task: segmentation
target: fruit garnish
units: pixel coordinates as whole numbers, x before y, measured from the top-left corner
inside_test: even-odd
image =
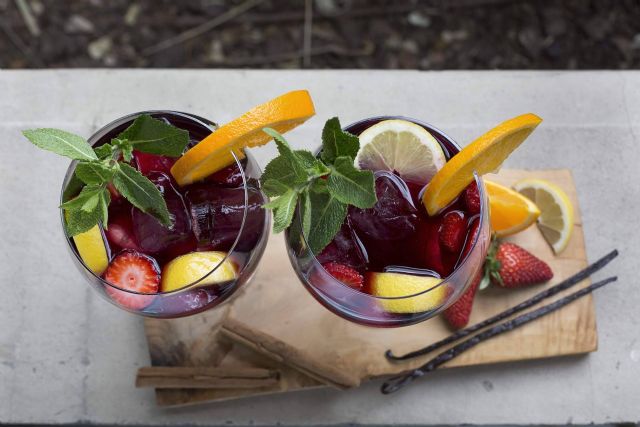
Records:
[[[376,171],[383,170],[397,173],[405,180],[424,185],[428,183],[436,173],[446,162],[445,154],[435,137],[420,125],[404,120],[395,119],[382,121],[368,128],[359,135],[360,148],[355,159],[355,165],[361,169]]]
[[[440,243],[445,250],[457,254],[462,248],[465,239],[467,227],[467,222],[465,215],[462,211],[452,211],[445,214],[442,219],[439,236]]]
[[[78,253],[87,267],[95,274],[100,275],[104,272],[108,265],[109,261],[107,250],[102,233],[99,227],[96,225],[89,230],[78,234],[72,237],[77,249]]]
[[[443,312],[443,317],[453,329],[460,329],[465,327],[469,322],[474,300],[483,276],[482,268],[476,275],[469,287],[457,301]]]
[[[480,175],[496,171],[510,154],[529,136],[542,120],[536,115],[529,113],[511,119],[504,122],[478,138],[463,149],[446,163],[436,174],[426,187],[422,200],[429,214],[433,216],[450,203],[474,180],[474,171]]]
[[[322,265],[323,267],[331,276],[352,288],[359,290],[363,288],[364,281],[364,277],[356,270],[348,266],[334,262],[330,262]]]
[[[527,198],[531,200],[537,205],[541,212],[537,222],[539,228],[543,236],[553,249],[554,253],[559,254],[565,249],[571,237],[574,220],[574,211],[573,206],[567,195],[561,188],[554,184],[544,180],[538,179],[526,179],[516,183],[513,188]]]
[[[480,285],[484,276],[484,269],[480,268],[467,290],[463,294],[456,302],[445,310],[443,314],[444,318],[452,328],[457,329],[463,328],[468,324],[472,310],[474,300]],[[478,240],[479,234],[480,218],[477,217],[472,220],[463,249],[458,264],[464,260]]]
[[[373,172],[355,169],[354,160],[359,148],[358,137],[343,131],[337,118],[332,118],[326,122],[322,135],[323,146],[320,158],[316,158],[311,152],[304,150],[292,150],[284,138],[277,131],[268,128],[263,131],[275,139],[280,154],[267,165],[261,179],[263,191],[273,199],[264,207],[274,210],[274,233],[282,231],[291,225],[298,201],[301,209],[302,231],[312,251],[317,254],[325,248],[339,231],[345,219],[349,205],[362,209],[372,208],[377,201]]]
[[[372,295],[379,297],[384,297],[378,300],[381,305],[387,312],[394,313],[418,313],[438,308],[446,300],[447,294],[447,288],[444,286],[437,286],[443,281],[439,278],[398,273],[384,272],[385,273],[373,272],[366,275],[367,283]],[[406,297],[397,299],[383,299],[386,298],[396,298],[398,297]]]
[[[472,183],[468,185],[463,194],[463,199],[468,212],[473,215],[480,213],[480,209],[481,203],[480,196],[476,181],[472,181]]]
[[[132,250],[125,250],[120,253],[112,260],[104,274],[104,279],[118,288],[106,286],[105,290],[108,295],[119,304],[124,307],[134,310],[139,310],[151,304],[156,295],[138,295],[141,294],[153,294],[158,292],[160,280],[160,273],[157,264],[153,258]]]
[[[417,237],[415,240],[417,248],[414,248],[414,252],[417,259],[418,265],[437,272],[441,276],[445,276],[446,272],[444,266],[439,235],[440,221],[436,219],[430,218],[430,220],[418,222]]]
[[[544,262],[523,248],[515,244],[508,242],[502,242],[495,240],[490,249],[485,264],[485,273],[491,279],[491,283],[507,288],[518,288],[545,282],[553,278],[553,273],[550,267]]]
[[[183,186],[200,180],[234,163],[232,152],[239,158],[244,158],[243,149],[264,145],[273,138],[261,130],[266,127],[274,129],[280,133],[284,133],[300,125],[315,114],[314,106],[309,94],[305,89],[287,93],[255,107],[232,121],[220,127],[189,150],[181,157],[171,169],[171,173],[179,185]]]
[[[172,226],[172,220],[164,200],[156,186],[140,172],[128,164],[132,159],[134,150],[157,155],[175,157],[180,156],[189,142],[188,132],[145,114],[139,116],[122,132],[108,143],[93,149],[83,137],[55,129],[36,129],[23,131],[23,135],[35,145],[41,148],[78,161],[74,174],[65,192],[64,202],[60,207],[65,210],[67,233],[71,236],[87,231],[100,222],[105,228],[108,221],[108,209],[112,194],[120,194],[139,210],[154,216],[166,227]],[[69,188],[76,190],[70,194]]]
[[[234,280],[236,279],[238,273],[234,264],[227,258],[227,253],[218,251],[208,251],[206,252],[194,252],[177,257],[168,263],[163,269],[161,287],[162,292],[168,292],[180,289],[197,281],[203,279],[196,285],[201,286],[218,284]]]
[[[502,185],[488,181],[484,181],[489,199],[491,228],[497,237],[503,237],[511,235],[521,231],[527,228],[534,223],[540,214],[540,209],[530,199],[511,189]]]

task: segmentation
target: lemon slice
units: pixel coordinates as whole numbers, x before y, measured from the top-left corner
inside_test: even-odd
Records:
[[[489,196],[491,227],[498,237],[503,237],[511,235],[521,231],[532,225],[540,215],[540,209],[530,199],[511,189],[496,183],[490,182],[485,180],[484,182]]]
[[[393,299],[380,299],[379,302],[386,311],[392,313],[419,313],[437,308],[445,302],[447,295],[446,286],[436,286],[443,281],[437,278],[424,276],[418,276],[399,273],[369,273],[369,280],[371,292],[374,296],[390,298],[407,296],[430,290],[422,294],[412,297]]]
[[[566,193],[558,186],[550,182],[540,179],[525,179],[516,183],[513,187],[517,191],[526,197],[534,201],[539,208],[541,213],[538,219],[538,226],[542,234],[557,255],[566,248],[572,234],[574,219],[574,209]]]
[[[162,273],[161,288],[162,293],[180,289],[200,279],[209,273],[215,268],[215,270],[199,283],[198,286],[217,284],[237,279],[237,273],[236,268],[230,260],[225,258],[228,254],[218,251],[209,251],[207,252],[195,252],[180,256],[169,262],[164,268]]]
[[[429,182],[436,173],[446,162],[445,155],[437,140],[424,128],[414,123],[404,120],[384,120],[370,127],[360,134],[359,139],[361,147],[355,159],[355,164],[359,169],[397,171],[404,180],[424,185]]]
[[[543,120],[534,114],[529,113],[511,119],[504,122],[478,138],[463,149],[446,163],[442,168],[433,178],[424,192],[422,200],[429,214],[433,216],[450,203],[474,180],[474,171],[481,175],[498,170],[504,161],[532,132]]]
[[[233,151],[239,159],[244,158],[244,149],[248,147],[254,147],[266,144],[272,138],[261,130],[266,127],[272,128],[280,133],[284,133],[298,126],[315,114],[314,106],[309,94],[305,89],[287,93],[256,107],[230,122],[220,127],[186,152],[174,165],[171,169],[171,173],[180,186],[186,185],[202,179],[234,162]]]
[[[72,237],[79,255],[88,268],[97,275],[101,275],[106,269],[109,263],[109,258],[104,238],[100,226],[96,225],[87,231],[76,235]],[[65,219],[69,218],[65,210]]]

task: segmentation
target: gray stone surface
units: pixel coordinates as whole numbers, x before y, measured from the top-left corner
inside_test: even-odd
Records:
[[[0,71],[0,405],[0,422],[48,423],[77,422],[149,424],[325,424],[348,423],[378,424],[449,423],[598,423],[640,420],[640,291],[637,270],[640,248],[637,216],[640,205],[640,72],[452,72],[322,71]],[[600,349],[592,355],[436,372],[402,392],[385,398],[377,392],[378,382],[345,393],[328,389],[172,410],[156,409],[152,391],[133,388],[134,371],[148,362],[141,319],[120,311],[95,296],[73,267],[63,241],[57,211],[58,192],[68,161],[30,146],[18,133],[22,128],[58,127],[88,135],[100,125],[130,112],[146,109],[170,108],[197,113],[222,123],[266,99],[295,88],[309,88],[315,100],[317,116],[288,136],[297,146],[315,147],[324,120],[337,114],[345,123],[371,115],[398,114],[416,117],[437,125],[463,144],[506,118],[531,110],[546,120],[524,146],[507,161],[510,168],[572,168],[579,190],[589,259],[594,259],[617,246],[622,254],[605,274],[618,274],[620,282],[595,294]],[[274,153],[273,146],[254,150],[263,166]]]

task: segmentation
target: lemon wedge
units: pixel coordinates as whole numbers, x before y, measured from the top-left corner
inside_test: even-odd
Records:
[[[437,286],[443,280],[434,277],[420,276],[398,273],[388,273],[370,273],[369,278],[371,291],[374,296],[389,298],[400,297],[407,297],[396,299],[380,299],[379,302],[385,310],[391,313],[419,313],[437,308],[445,302],[447,295],[446,286]],[[408,296],[423,292],[422,294],[411,297]]]
[[[235,265],[228,259],[224,258],[228,255],[224,252],[216,251],[209,251],[205,252],[195,252],[183,255],[176,258],[169,262],[164,268],[162,273],[161,288],[162,293],[177,290],[189,285],[202,278],[209,273],[215,268],[215,270],[199,283],[198,286],[217,284],[237,279],[237,271]]]
[[[489,198],[491,228],[499,238],[511,235],[521,231],[532,225],[540,215],[540,209],[530,199],[511,189],[502,185],[484,180]]]
[[[440,145],[433,135],[421,126],[405,120],[394,119],[382,121],[366,129],[359,136],[360,148],[355,159],[355,165],[361,169],[374,170],[384,170],[398,173],[405,180],[424,185],[429,182],[439,169],[443,167],[446,162],[445,155]]]
[[[540,179],[525,179],[518,182],[513,186],[516,191],[533,201],[539,208],[541,213],[537,221],[538,226],[543,236],[553,249],[554,253],[559,254],[566,248],[571,237],[574,223],[574,211],[573,206],[565,192],[558,186],[550,182]]]
[[[106,269],[109,263],[109,258],[104,238],[100,226],[96,225],[87,231],[76,235],[72,237],[79,255],[85,264],[91,271],[97,275],[101,275]],[[65,210],[65,219],[69,218]]]

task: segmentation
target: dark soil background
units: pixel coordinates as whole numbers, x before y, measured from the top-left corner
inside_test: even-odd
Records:
[[[97,67],[246,68],[486,69],[621,69],[640,68],[640,0],[569,0],[565,1],[467,0],[400,1],[328,0],[191,0],[187,1],[167,0],[0,0],[0,68]]]

